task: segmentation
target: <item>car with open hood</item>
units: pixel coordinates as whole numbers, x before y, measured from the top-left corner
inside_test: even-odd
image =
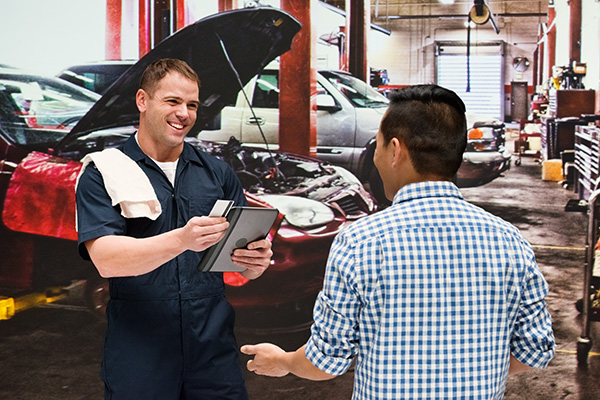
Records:
[[[183,59],[197,72],[202,82],[198,120],[192,133],[211,126],[222,108],[237,95],[239,81],[246,83],[273,59],[288,50],[301,25],[288,14],[278,9],[258,7],[221,13],[201,20],[173,34],[135,64],[110,87],[102,97],[67,82],[17,71],[0,69],[0,195],[2,210],[0,241],[4,256],[0,264],[0,287],[23,291],[40,291],[69,284],[74,279],[88,280],[88,301],[101,312],[107,298],[106,281],[100,279],[92,265],[78,258],[76,246],[74,187],[83,157],[91,152],[118,146],[134,133],[140,116],[134,101],[142,71],[154,60],[167,57]],[[280,307],[306,302],[310,315],[312,300],[321,287],[328,250],[335,235],[350,223],[377,210],[375,201],[352,174],[342,168],[316,159],[268,149],[244,146],[234,139],[224,143],[206,142],[189,136],[189,143],[228,162],[241,180],[250,206],[275,207],[280,210],[279,224],[270,233],[273,244],[273,264],[260,279],[250,282],[237,273],[225,273],[229,299],[234,306],[242,308]]]
[[[373,162],[376,135],[381,120],[388,106],[387,98],[365,83],[347,72],[331,70],[317,70],[317,158],[350,170],[366,184],[381,206],[390,203],[385,197],[381,180]],[[247,145],[278,147],[279,133],[279,63],[276,59],[263,69],[245,85],[244,89],[221,112],[220,123],[213,125],[214,129],[199,131],[199,138],[224,143],[232,136]],[[511,155],[505,146],[504,124],[494,118],[467,113],[468,143],[456,181],[458,187],[470,187],[483,185],[497,178],[510,167]],[[104,61],[68,67],[60,76],[86,88],[103,87],[117,67],[123,72],[135,61]]]

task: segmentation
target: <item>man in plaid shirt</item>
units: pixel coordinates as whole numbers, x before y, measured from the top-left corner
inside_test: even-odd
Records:
[[[241,352],[255,356],[247,364],[248,369],[262,375],[283,376],[289,373],[312,380],[330,379],[345,372],[356,359],[353,399],[502,399],[508,374],[547,366],[554,355],[555,347],[550,315],[544,300],[549,288],[537,265],[531,247],[514,226],[466,202],[452,180],[460,165],[466,144],[465,105],[455,93],[435,85],[417,85],[394,93],[379,130],[374,160],[383,181],[386,196],[394,201],[389,208],[358,221],[337,236],[330,251],[324,285],[314,307],[314,322],[308,342],[295,352],[286,352],[272,344],[244,345]]]

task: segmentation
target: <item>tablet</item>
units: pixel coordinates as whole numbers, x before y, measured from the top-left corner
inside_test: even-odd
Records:
[[[213,271],[220,272],[243,271],[246,269],[235,264],[231,260],[231,256],[234,250],[240,248],[244,248],[248,243],[263,239],[265,238],[274,224],[279,213],[278,209],[273,208],[253,207],[232,207],[228,212],[226,217],[230,225],[223,239],[219,242],[206,250],[204,255],[197,267],[199,271],[204,272]]]

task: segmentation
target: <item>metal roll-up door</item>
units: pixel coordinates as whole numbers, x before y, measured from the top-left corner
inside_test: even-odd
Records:
[[[486,44],[479,44],[470,48],[469,67],[467,63],[467,48],[465,43],[437,43],[437,84],[452,90],[456,92],[464,102],[468,112],[486,115],[504,120],[504,79],[503,42],[497,42]],[[467,79],[469,69],[470,83]]]

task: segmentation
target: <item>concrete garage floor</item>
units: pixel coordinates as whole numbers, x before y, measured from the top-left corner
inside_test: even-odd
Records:
[[[558,350],[548,369],[524,374],[509,378],[505,398],[509,400],[524,399],[530,400],[547,399],[589,400],[600,399],[600,322],[591,323],[591,334],[594,344],[588,359],[588,369],[578,368],[576,358],[576,343],[581,331],[581,318],[573,304],[582,294],[585,235],[588,217],[580,213],[564,212],[566,201],[577,197],[572,191],[566,190],[558,183],[541,181],[541,166],[530,158],[524,158],[521,166],[515,166],[502,177],[483,187],[462,190],[467,199],[515,224],[533,245],[540,266],[551,286],[547,301],[552,314]],[[34,400],[101,399],[103,388],[98,375],[105,324],[85,309],[79,296],[76,290],[69,298],[56,304],[23,312],[7,321],[0,321],[0,398],[10,400]],[[247,374],[247,384],[252,399],[270,400],[319,399],[327,398],[333,400],[349,399],[352,391],[352,370],[344,375],[328,382],[309,382],[290,376],[278,379]],[[260,327],[239,326],[237,334],[240,344],[273,341],[291,351],[304,342],[308,334],[305,329],[292,332],[260,332]]]

